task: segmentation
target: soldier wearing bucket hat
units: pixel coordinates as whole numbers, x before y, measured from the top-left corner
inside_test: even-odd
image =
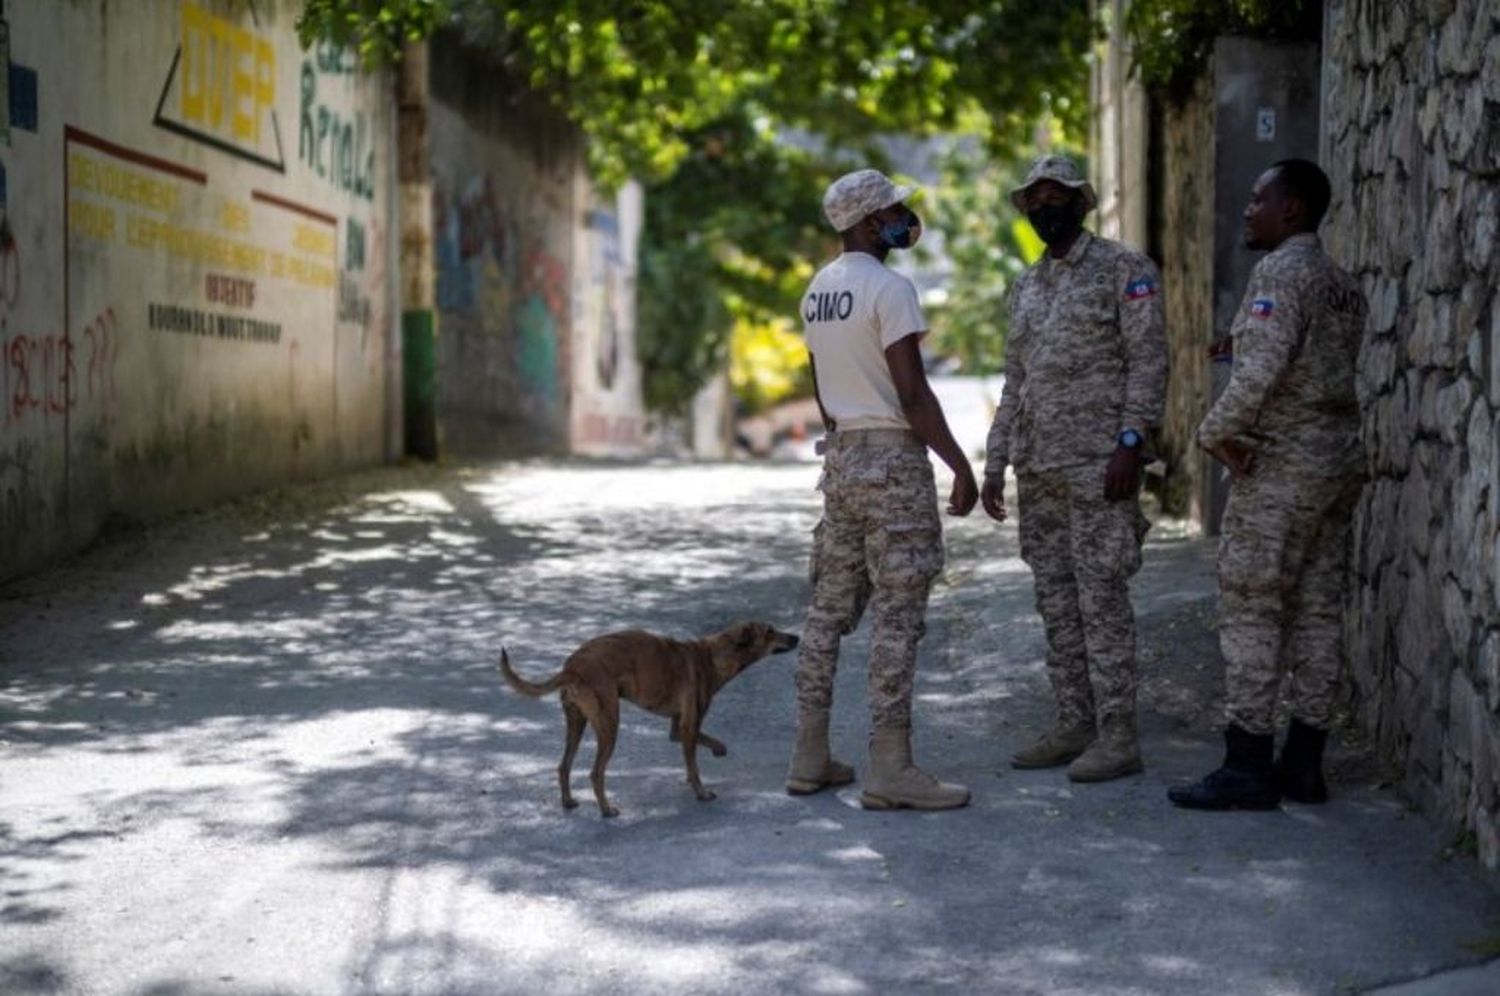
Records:
[[[888,251],[916,244],[921,220],[903,201],[913,192],[871,168],[844,175],[829,186],[823,203],[826,219],[841,236],[844,252],[817,272],[802,300],[802,313],[816,396],[828,431],[822,478],[824,513],[814,533],[810,570],[813,592],[802,635],[796,678],[799,723],[785,788],[792,794],[807,794],[853,781],[853,768],[830,757],[828,731],[840,638],[855,630],[868,604],[872,620],[869,672],[871,735],[861,802],[865,808],[938,810],[965,806],[971,795],[966,787],[942,782],[913,764],[911,748],[912,695],[917,646],[924,632],[927,595],[945,560],[929,446],[955,473],[947,512],[961,516],[973,510],[979,492],[969,463],[953,438],[926,378],[918,343],[928,330],[913,283],[885,266]]]
[[[1058,704],[1056,725],[1010,760],[1018,769],[1068,765],[1069,778],[1081,782],[1103,781],[1142,771],[1136,723],[1135,629],[1127,581],[1139,569],[1146,524],[1138,499],[1145,435],[1162,415],[1167,371],[1167,350],[1157,268],[1144,254],[1085,231],[1082,219],[1098,203],[1093,189],[1069,157],[1048,154],[1036,160],[1012,199],[1047,245],[1047,252],[1010,288],[1005,390],[989,434],[981,502],[995,520],[1006,518],[1002,481],[1009,465],[1017,477],[1021,555],[1034,572],[1037,603],[1047,633],[1047,671]]]

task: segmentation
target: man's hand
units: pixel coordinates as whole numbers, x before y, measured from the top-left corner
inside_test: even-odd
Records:
[[[1141,452],[1138,448],[1119,445],[1111,457],[1106,469],[1105,490],[1105,499],[1111,501],[1117,501],[1133,497],[1139,489],[1141,469],[1143,461]]]
[[[1253,471],[1256,453],[1240,444],[1227,440],[1214,446],[1205,448],[1210,455],[1228,468],[1233,479],[1238,479],[1249,476]]]
[[[1007,515],[1003,493],[1004,486],[1003,474],[999,477],[986,476],[981,492],[981,501],[986,512],[994,519],[1001,522],[1006,521]]]
[[[955,476],[947,510],[948,514],[960,517],[967,516],[972,510],[978,499],[978,489],[972,470],[965,465]]]

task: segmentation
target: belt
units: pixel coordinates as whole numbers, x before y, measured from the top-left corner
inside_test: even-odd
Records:
[[[843,448],[865,446],[909,446],[922,445],[914,432],[908,429],[882,428],[839,430],[831,433],[825,438],[828,448]]]

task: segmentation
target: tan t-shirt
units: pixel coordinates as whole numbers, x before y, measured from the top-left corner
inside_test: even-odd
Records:
[[[818,391],[824,408],[840,429],[873,428],[908,428],[885,356],[885,349],[910,334],[925,334],[927,327],[913,283],[866,252],[846,252],[819,271],[810,284],[801,307],[807,345],[815,360]]]

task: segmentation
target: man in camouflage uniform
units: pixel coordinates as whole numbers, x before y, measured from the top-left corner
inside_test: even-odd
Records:
[[[1274,165],[1258,178],[1244,214],[1246,245],[1269,253],[1255,267],[1232,331],[1233,368],[1229,383],[1198,428],[1197,443],[1226,466],[1232,476],[1219,553],[1220,646],[1227,665],[1226,756],[1223,766],[1195,784],[1170,789],[1171,801],[1191,809],[1272,808],[1284,796],[1303,803],[1327,800],[1321,759],[1340,677],[1342,608],[1351,518],[1364,474],[1355,383],[1357,359],[1365,325],[1366,303],[1356,281],[1326,256],[1315,233],[1330,200],[1328,179],[1313,162],[1291,159]],[[1275,712],[1284,674],[1291,672],[1291,725],[1279,765],[1273,765]]]
[[[1017,768],[1068,766],[1068,778],[1081,782],[1103,781],[1142,771],[1136,723],[1135,629],[1127,581],[1141,566],[1141,544],[1148,527],[1138,501],[1144,434],[1161,419],[1168,363],[1158,271],[1146,255],[1083,230],[1083,217],[1097,205],[1094,192],[1069,158],[1052,154],[1038,159],[1012,198],[1048,246],[1047,255],[1018,279],[1010,294],[1005,388],[989,435],[982,500],[991,517],[1004,520],[1003,481],[1007,463],[1017,474],[1021,554],[1034,573],[1037,604],[1047,632],[1047,670],[1059,707],[1055,726],[1010,761]]]
[[[796,677],[799,727],[785,787],[791,794],[806,794],[852,781],[853,769],[829,756],[828,725],[840,639],[855,629],[868,603],[873,620],[869,666],[869,692],[872,717],[869,762],[860,803],[867,808],[947,809],[966,805],[971,794],[964,786],[940,782],[912,763],[910,739],[913,678],[930,588],[944,560],[933,470],[926,451],[931,447],[956,474],[947,511],[966,516],[978,499],[972,468],[955,442],[926,379],[918,344],[928,330],[912,282],[887,268],[884,261],[890,249],[911,247],[920,233],[920,220],[903,202],[912,191],[867,168],[841,177],[830,186],[824,198],[825,216],[842,237],[844,252],[816,274],[803,300],[802,311],[816,394],[828,433],[821,487],[825,512],[815,531],[811,564],[812,596],[801,640]]]

